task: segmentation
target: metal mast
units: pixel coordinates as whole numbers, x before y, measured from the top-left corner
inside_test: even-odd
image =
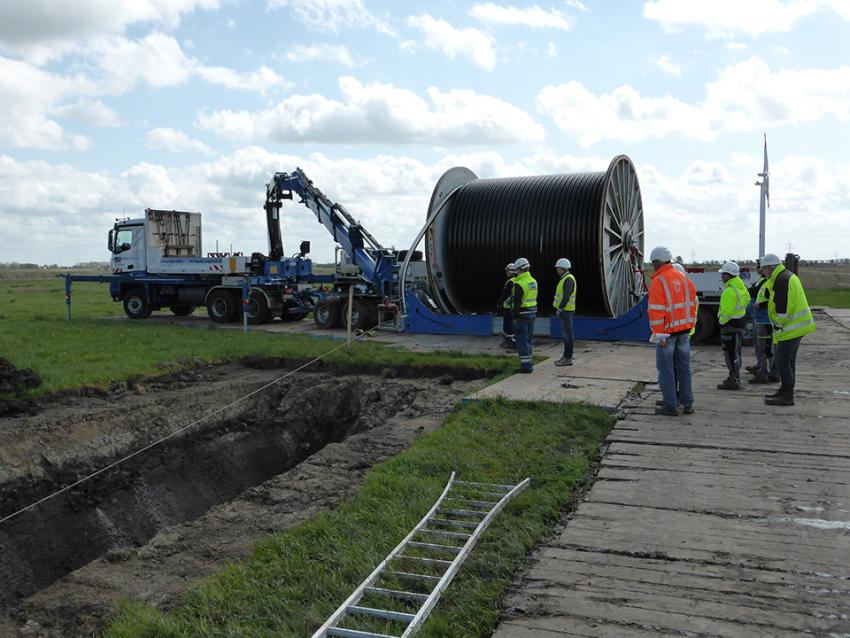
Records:
[[[765,218],[766,206],[769,207],[769,180],[768,159],[766,139],[766,132],[764,135],[764,151],[763,172],[756,174],[762,179],[754,184],[760,187],[760,206],[759,229],[759,247],[758,258],[762,257],[765,253]]]

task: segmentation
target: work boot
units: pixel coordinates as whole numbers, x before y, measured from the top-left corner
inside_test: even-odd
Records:
[[[717,385],[717,389],[724,390],[733,390],[737,391],[742,389],[739,383],[731,379],[726,379],[721,383]]]
[[[661,407],[655,408],[655,415],[674,416],[679,416],[678,410],[671,409],[662,405]]]
[[[759,368],[755,365],[750,365],[752,366],[745,366],[746,371],[755,374],[758,372]]]
[[[767,375],[759,374],[748,380],[750,384],[769,384],[770,381]]]
[[[686,415],[690,415],[694,413],[694,409],[693,406],[684,406],[683,409],[683,413]]]
[[[573,364],[571,359],[567,359],[563,357],[558,360],[555,363],[556,366],[572,366]]]
[[[780,389],[771,394],[764,395],[766,399],[771,398],[776,398],[782,396],[783,396],[783,392],[781,388]]]
[[[529,367],[520,367],[513,372],[516,374],[529,374],[533,372],[533,368]]]
[[[657,406],[661,406],[665,405],[664,401],[661,399],[655,401],[655,405]]]
[[[774,383],[782,381],[778,375],[768,375],[768,380],[770,383]]]
[[[782,395],[775,397],[771,397],[765,398],[765,404],[769,405],[782,406],[794,406],[795,404],[793,396],[787,396]]]

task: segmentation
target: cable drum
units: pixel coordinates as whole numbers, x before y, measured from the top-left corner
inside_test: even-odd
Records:
[[[644,230],[642,198],[634,165],[626,155],[614,157],[605,172],[490,179],[478,179],[469,169],[458,167],[446,171],[435,187],[429,210],[429,218],[440,206],[445,207],[425,233],[429,281],[437,304],[444,312],[469,314],[493,311],[495,302],[504,283],[504,265],[522,256],[530,260],[532,274],[539,284],[538,302],[539,314],[550,314],[557,278],[553,265],[560,256],[569,258],[578,285],[577,312],[584,315],[615,316],[622,314],[639,301],[642,293],[642,277],[634,268],[643,262]]]

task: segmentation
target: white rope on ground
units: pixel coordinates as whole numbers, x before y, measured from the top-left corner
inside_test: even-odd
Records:
[[[312,360],[241,397],[205,415],[183,427],[173,432],[82,478],[0,519],[0,525],[41,504],[87,481],[168,440],[209,418],[220,413],[262,391],[278,383],[284,379],[323,359],[334,352],[347,346],[351,343],[347,341]],[[351,341],[356,341],[371,335],[365,331],[362,335],[354,337]],[[374,329],[380,328],[380,322]]]

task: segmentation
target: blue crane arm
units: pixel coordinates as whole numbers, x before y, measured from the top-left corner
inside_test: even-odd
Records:
[[[276,225],[278,221],[278,212],[284,199],[293,199],[293,193],[297,194],[300,199],[315,215],[320,223],[324,225],[334,239],[363,273],[364,278],[380,287],[381,279],[385,276],[387,259],[382,259],[386,252],[370,233],[357,222],[341,205],[331,202],[312,182],[300,168],[291,173],[276,172],[268,186],[265,206],[271,227],[273,214]]]

